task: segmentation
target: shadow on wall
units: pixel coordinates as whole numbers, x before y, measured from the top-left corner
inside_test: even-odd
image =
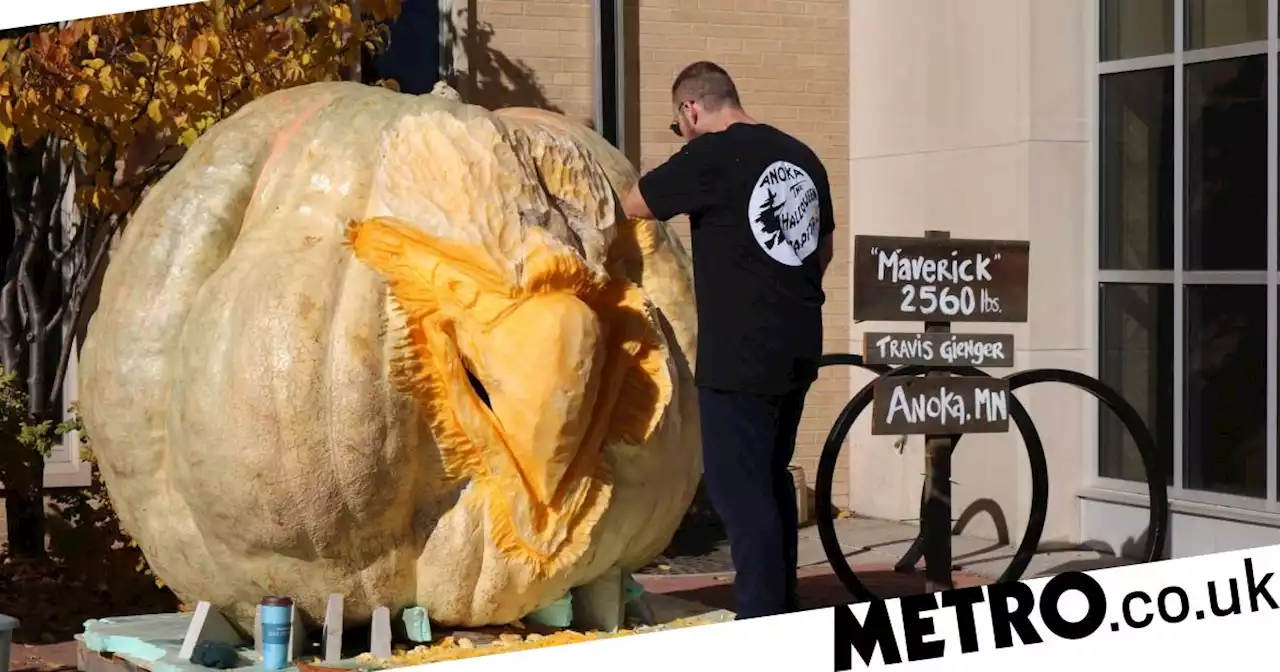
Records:
[[[446,44],[460,46],[467,60],[465,68],[455,68],[448,83],[458,91],[466,102],[490,109],[510,107],[535,107],[559,113],[564,112],[548,99],[533,69],[521,60],[511,58],[491,46],[495,31],[492,25],[477,18],[476,0],[469,0],[466,8],[458,12],[466,29],[461,31],[451,22],[447,22]]]
[[[1149,531],[1145,529],[1139,536],[1127,538],[1118,550],[1106,542],[1094,539],[1085,540],[1079,543],[1052,541],[1038,543],[1036,550],[1042,569],[1028,568],[1022,580],[1052,576],[1069,571],[1088,571],[1143,563]],[[1007,523],[998,506],[992,500],[978,500],[965,510],[956,524],[954,534],[962,534],[963,527],[977,514],[986,513],[991,516],[997,530],[997,540],[989,547],[955,556],[952,561],[963,566],[965,560],[988,562],[1013,559],[1013,552],[989,557],[990,552],[1008,548],[1011,543]],[[1164,557],[1169,558],[1172,541],[1171,535],[1164,552]],[[1093,557],[1080,557],[1080,551],[1090,551],[1099,555]],[[1051,565],[1059,554],[1068,559]]]
[[[1126,539],[1118,550],[1113,548],[1109,542],[1093,539],[1083,541],[1081,545],[1097,552],[1137,561],[1144,557],[1151,528],[1147,527],[1137,536]],[[1168,559],[1172,557],[1173,535],[1170,528],[1163,551],[1163,558]],[[1171,527],[1171,517],[1165,524]]]
[[[959,562],[966,559],[983,555],[993,551],[1009,547],[1012,542],[1007,518],[999,504],[995,500],[988,498],[982,498],[973,501],[955,520],[951,534],[958,536],[963,535],[966,528],[981,514],[985,514],[990,517],[992,527],[996,537],[991,546],[968,553],[953,557],[953,562]]]
[[[1129,538],[1123,542],[1118,552],[1108,543],[1097,540],[1086,540],[1077,545],[1063,545],[1063,548],[1041,548],[1042,553],[1051,553],[1055,551],[1064,551],[1069,552],[1084,548],[1100,554],[1098,557],[1067,560],[1035,574],[1028,572],[1027,579],[1051,576],[1070,571],[1086,572],[1094,570],[1125,566],[1142,563],[1149,531],[1145,529],[1139,536]],[[1170,557],[1171,537],[1164,553],[1165,558]]]
[[[1100,557],[1071,559],[1041,571],[1028,570],[1023,579],[1055,575],[1067,571],[1085,571],[1130,565],[1141,562],[1144,556],[1150,529],[1144,529],[1140,535],[1125,540],[1118,551],[1106,542],[1091,539],[1076,543],[1051,541],[1038,543],[1036,553],[1051,559],[1054,553],[1073,554],[1086,549],[1100,554]],[[985,556],[991,552],[1017,545],[1022,541],[1011,539],[1007,520],[1001,507],[993,500],[985,498],[973,501],[961,514],[954,525],[953,534],[962,535],[966,527],[979,515],[984,513],[990,517],[997,537],[991,546],[953,557],[953,561],[957,563]],[[1164,551],[1164,557],[1169,557],[1172,544],[1171,534]],[[1013,559],[1013,553],[985,560]]]

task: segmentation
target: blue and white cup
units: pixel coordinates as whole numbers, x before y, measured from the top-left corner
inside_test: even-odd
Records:
[[[261,602],[262,644],[263,663],[265,670],[282,670],[288,667],[291,662],[289,642],[292,626],[292,610],[293,604],[290,598],[285,597],[267,596]]]

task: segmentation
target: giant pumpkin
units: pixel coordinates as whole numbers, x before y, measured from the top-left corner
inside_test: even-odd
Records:
[[[113,254],[81,355],[79,377],[83,418],[116,512],[159,576],[183,599],[211,601],[247,628],[263,595],[290,595],[314,624],[331,592],[345,594],[347,622],[367,621],[375,607],[423,606],[438,624],[471,625],[509,623],[614,569],[642,566],[667,544],[692,496],[700,469],[696,403],[691,374],[696,328],[688,255],[662,222],[624,220],[617,202],[637,177],[623,156],[592,131],[555,113],[523,109],[489,111],[440,95],[414,96],[349,83],[325,83],[273,93],[213,127],[143,200]]]

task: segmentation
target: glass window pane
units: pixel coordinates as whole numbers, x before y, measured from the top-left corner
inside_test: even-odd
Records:
[[[1100,146],[1100,268],[1110,270],[1136,270],[1173,269],[1174,109],[1172,67],[1106,75],[1101,78]]]
[[[1101,59],[1105,61],[1171,53],[1174,47],[1174,0],[1103,0],[1101,4],[1102,10],[1102,30]]]
[[[382,24],[388,31],[385,50],[371,58],[367,49],[362,52],[365,56],[366,81],[375,81],[379,79],[392,79],[396,81],[401,92],[416,95],[429,94],[440,77],[440,11],[438,3],[409,0],[400,4],[400,13],[396,19]]]
[[[1267,0],[1187,0],[1185,20],[1187,50],[1267,40]]]
[[[1100,380],[1117,390],[1142,416],[1160,448],[1167,483],[1172,483],[1173,401],[1174,380],[1173,375],[1173,285],[1102,284],[1100,288]],[[1147,480],[1140,456],[1126,429],[1110,411],[1099,403],[1099,476],[1141,482]]]
[[[1266,286],[1211,285],[1186,287],[1186,330],[1184,384],[1186,410],[1184,414],[1184,475],[1186,488],[1265,498],[1267,477],[1266,440]]]
[[[1266,55],[1186,65],[1186,132],[1185,267],[1190,270],[1262,270],[1266,269],[1267,173],[1267,152]]]

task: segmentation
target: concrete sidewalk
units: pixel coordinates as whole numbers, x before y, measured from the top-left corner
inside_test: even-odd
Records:
[[[910,546],[918,531],[917,525],[857,517],[836,520],[837,536],[846,552],[846,558],[863,583],[879,597],[898,597],[925,592],[923,572],[899,573],[892,569]],[[802,608],[811,609],[850,603],[853,598],[835,576],[823,552],[816,525],[801,529],[798,559],[799,595]],[[736,605],[732,589],[732,571],[700,574],[643,574],[635,577],[649,592],[672,596],[702,604],[711,609],[734,610]],[[1016,549],[1008,544],[971,537],[953,536],[953,583],[957,588],[993,583],[1005,570]],[[1084,571],[1128,564],[1132,562],[1077,547],[1045,544],[1036,555],[1022,578],[1035,578],[1072,570]]]
[[[851,565],[893,565],[902,557],[918,533],[918,525],[857,517],[835,520],[837,535],[846,552],[846,557]],[[1026,579],[1053,575],[1070,570],[1085,571],[1129,564],[1133,561],[1066,544],[1043,543],[1022,578]],[[1014,554],[1015,546],[991,540],[964,536],[952,536],[952,562],[955,569],[994,580],[1006,569]],[[816,524],[800,530],[799,566],[826,565],[826,557],[822,549]]]

